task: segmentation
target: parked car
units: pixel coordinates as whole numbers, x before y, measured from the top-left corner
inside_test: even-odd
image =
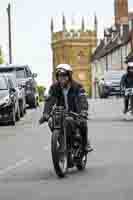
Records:
[[[18,85],[16,78],[13,73],[7,73],[5,74],[4,72],[4,74],[7,78],[11,79],[17,92],[18,92],[19,107],[20,113],[20,117],[23,117],[26,112],[26,104],[25,93],[25,89],[20,85]]]
[[[19,102],[18,99],[18,92],[17,92],[13,83],[11,79],[6,77],[6,76],[0,74],[0,121],[3,122],[8,122],[12,125],[15,125],[16,120],[20,120]]]
[[[36,84],[35,77],[38,75],[36,74],[31,72],[31,71],[28,65],[17,65],[12,64],[8,65],[0,65],[0,73],[14,73],[19,86],[21,87],[22,85],[25,89],[25,93],[26,103],[27,104],[31,107],[32,107],[36,108],[39,102],[39,96],[37,90],[37,82]]]
[[[104,75],[101,79],[98,84],[99,94],[100,98],[107,98],[109,96],[116,95],[116,96],[120,95],[120,83],[122,76],[125,72],[124,70],[114,71],[111,70],[109,71],[104,72]]]

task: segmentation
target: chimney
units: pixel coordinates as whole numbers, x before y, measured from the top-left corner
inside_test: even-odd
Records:
[[[129,12],[129,31],[132,31],[133,29],[133,11]]]
[[[115,22],[116,26],[118,24],[128,24],[128,0],[114,0],[114,10],[115,18]]]

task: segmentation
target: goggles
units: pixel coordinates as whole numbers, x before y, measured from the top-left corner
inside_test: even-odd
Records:
[[[57,77],[68,77],[69,76],[68,72],[64,72],[58,71],[57,73]]]

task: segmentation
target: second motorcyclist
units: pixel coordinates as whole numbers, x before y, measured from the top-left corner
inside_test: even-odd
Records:
[[[133,62],[128,62],[127,65],[127,72],[122,76],[121,83],[121,90],[124,91],[125,91],[126,88],[133,88]],[[123,113],[126,114],[128,112],[129,100],[129,96],[124,96],[124,109]]]
[[[45,101],[44,107],[43,114],[40,120],[40,124],[41,124],[45,121],[47,121],[54,105],[61,106],[65,107],[65,108],[68,112],[71,111],[75,112],[82,115],[84,119],[80,125],[80,127],[83,137],[83,147],[85,152],[90,152],[93,150],[88,139],[88,131],[87,120],[85,119],[88,115],[88,104],[84,89],[83,89],[82,85],[72,79],[72,68],[70,65],[66,64],[59,64],[56,68],[56,79],[57,81],[51,85],[47,99]],[[71,116],[67,121],[67,129],[69,134],[73,134],[72,133],[75,129],[76,122],[75,121]],[[48,124],[50,125],[50,129],[52,130],[52,121]]]

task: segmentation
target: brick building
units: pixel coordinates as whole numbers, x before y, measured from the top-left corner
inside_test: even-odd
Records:
[[[133,12],[129,12],[128,9],[128,0],[114,0],[114,10],[115,18],[114,16],[115,21],[113,25],[108,28],[107,27],[104,31],[104,38],[103,38],[93,54],[91,59],[92,63],[92,83],[96,80],[100,80],[103,75],[104,71],[113,70],[122,70],[126,69],[126,63],[129,59],[131,60],[132,59],[133,49],[132,41],[133,35]],[[94,95],[96,93],[94,90],[95,90],[94,85],[93,87]]]

